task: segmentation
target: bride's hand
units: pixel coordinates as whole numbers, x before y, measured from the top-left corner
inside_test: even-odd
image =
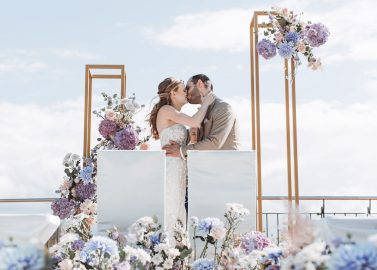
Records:
[[[215,99],[215,97],[213,93],[212,92],[208,93],[205,97],[204,96],[202,102],[202,106],[206,106],[207,107],[211,104],[212,104]]]

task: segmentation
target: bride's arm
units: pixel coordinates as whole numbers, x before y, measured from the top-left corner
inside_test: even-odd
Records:
[[[174,107],[170,106],[165,106],[160,109],[164,110],[165,116],[170,120],[176,123],[189,126],[199,128],[206,114],[208,107],[214,100],[214,95],[210,93],[204,98],[203,103],[197,112],[191,117],[186,114],[180,112],[175,109]]]

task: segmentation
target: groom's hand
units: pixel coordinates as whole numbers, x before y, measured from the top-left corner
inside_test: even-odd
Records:
[[[180,157],[180,146],[177,142],[173,141],[170,141],[170,144],[163,146],[162,149],[166,151],[166,155],[172,157]]]

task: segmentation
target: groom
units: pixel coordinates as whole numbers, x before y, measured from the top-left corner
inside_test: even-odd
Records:
[[[198,142],[192,144],[180,146],[177,142],[171,141],[170,144],[163,147],[167,156],[180,157],[186,159],[188,150],[237,150],[239,145],[238,132],[238,123],[234,112],[231,106],[222,100],[216,97],[215,101],[209,106],[205,117],[199,130],[198,138]],[[187,83],[186,87],[188,103],[193,104],[202,104],[202,98],[212,91],[213,91],[213,85],[209,78],[203,74],[199,74],[191,77]]]

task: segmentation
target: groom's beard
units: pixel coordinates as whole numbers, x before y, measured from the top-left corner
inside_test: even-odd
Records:
[[[189,94],[188,100],[190,104],[201,104],[202,102],[202,100],[199,89],[195,86],[194,87],[191,91],[190,96]]]

